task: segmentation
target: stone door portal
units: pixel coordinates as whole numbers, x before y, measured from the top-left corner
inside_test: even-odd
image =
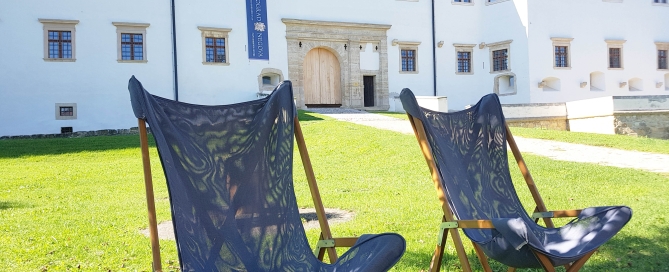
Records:
[[[323,48],[314,48],[307,53],[304,59],[303,71],[304,79],[305,106],[341,106],[342,102],[341,89],[341,72],[339,62],[335,55],[329,51]]]

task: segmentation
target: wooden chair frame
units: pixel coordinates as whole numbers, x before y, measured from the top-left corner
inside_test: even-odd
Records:
[[[471,228],[482,228],[493,229],[494,227],[491,220],[456,220],[448,204],[447,197],[441,186],[441,179],[438,173],[431,149],[422,122],[418,119],[407,113],[422,152],[430,170],[431,176],[437,192],[443,212],[442,224],[440,226],[439,240],[432,258],[430,265],[430,271],[435,272],[440,271],[446,240],[449,233],[450,233],[459,259],[462,266],[463,271],[468,272],[472,271],[470,264],[465,251],[463,245],[458,229]],[[544,221],[545,225],[551,229],[555,226],[550,218],[565,217],[574,217],[579,215],[582,210],[571,210],[547,211],[546,207],[539,193],[532,177],[525,163],[509,128],[505,123],[507,135],[507,141],[534,200],[536,204],[535,212],[532,216],[537,223],[541,217]],[[595,249],[576,261],[565,266],[568,272],[578,271],[597,249]],[[482,266],[485,271],[492,271],[487,257],[482,250],[476,243],[472,242],[476,254]],[[551,272],[555,270],[548,257],[539,252],[533,252],[545,270]],[[509,267],[508,271],[515,271],[517,268]]]
[[[338,258],[335,247],[352,247],[357,241],[358,237],[351,237],[333,238],[329,226],[321,199],[319,191],[300,125],[297,117],[294,118],[294,132],[297,144],[306,175],[317,216],[321,230],[321,234],[315,250],[315,255],[322,261],[327,250],[330,263],[334,263]],[[153,260],[152,271],[162,272],[162,267],[156,217],[155,204],[148,141],[148,137],[145,120],[138,118],[138,124],[142,157],[149,223],[149,229]]]

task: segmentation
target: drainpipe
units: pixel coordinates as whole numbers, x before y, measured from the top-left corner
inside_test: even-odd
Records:
[[[431,11],[432,19],[432,46],[433,52],[432,50],[433,56],[433,84],[434,96],[437,96],[437,73],[436,52],[436,44],[435,23],[435,0],[432,0],[432,7]]]
[[[173,61],[173,74],[174,96],[174,100],[179,102],[178,89],[178,73],[177,66],[178,68],[177,57],[176,33],[176,24],[175,15],[176,11],[175,8],[175,0],[171,0],[171,12],[172,34],[172,39]]]

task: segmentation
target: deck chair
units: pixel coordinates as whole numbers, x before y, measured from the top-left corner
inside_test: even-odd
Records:
[[[397,262],[405,250],[405,241],[400,235],[389,233],[374,235],[362,235],[357,238],[332,238],[300,128],[294,103],[291,83],[285,80],[267,98],[231,105],[207,106],[182,103],[152,95],[145,90],[134,76],[128,81],[133,111],[138,120],[146,186],[154,271],[162,271],[156,225],[152,178],[148,152],[146,121],[155,140],[167,183],[178,254],[182,271],[386,271]],[[297,207],[292,179],[294,135],[304,164],[322,232],[316,253],[311,252]],[[334,249],[337,246],[351,246],[349,250],[338,258]],[[321,262],[326,250],[330,258],[330,264]]]
[[[593,207],[580,210],[548,211],[525,164],[505,121],[497,94],[485,95],[477,104],[466,110],[450,113],[438,112],[419,107],[413,94],[409,89],[404,89],[399,96],[409,117],[423,154],[427,162],[442,206],[443,214],[438,243],[430,267],[431,271],[439,271],[442,259],[446,237],[450,233],[464,272],[471,270],[458,230],[462,230],[471,241],[484,270],[491,271],[487,257],[509,266],[509,272],[518,268],[543,268],[547,271],[553,271],[556,266],[566,266],[567,271],[578,271],[597,248],[615,235],[631,218],[631,208],[623,206]],[[511,180],[507,158],[507,140],[536,204],[535,212],[531,218],[521,204]],[[559,228],[554,227],[551,217],[576,217],[573,221]],[[545,227],[537,224],[539,217],[544,219]]]

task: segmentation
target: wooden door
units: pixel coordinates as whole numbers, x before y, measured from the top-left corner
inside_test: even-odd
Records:
[[[305,101],[305,105],[341,105],[340,72],[339,62],[334,54],[325,49],[319,48],[315,48],[308,52],[305,57],[303,66],[304,72],[304,79]]]
[[[374,85],[374,76],[363,76],[363,84],[364,106],[366,107],[370,107],[375,105],[374,100],[375,100]]]

